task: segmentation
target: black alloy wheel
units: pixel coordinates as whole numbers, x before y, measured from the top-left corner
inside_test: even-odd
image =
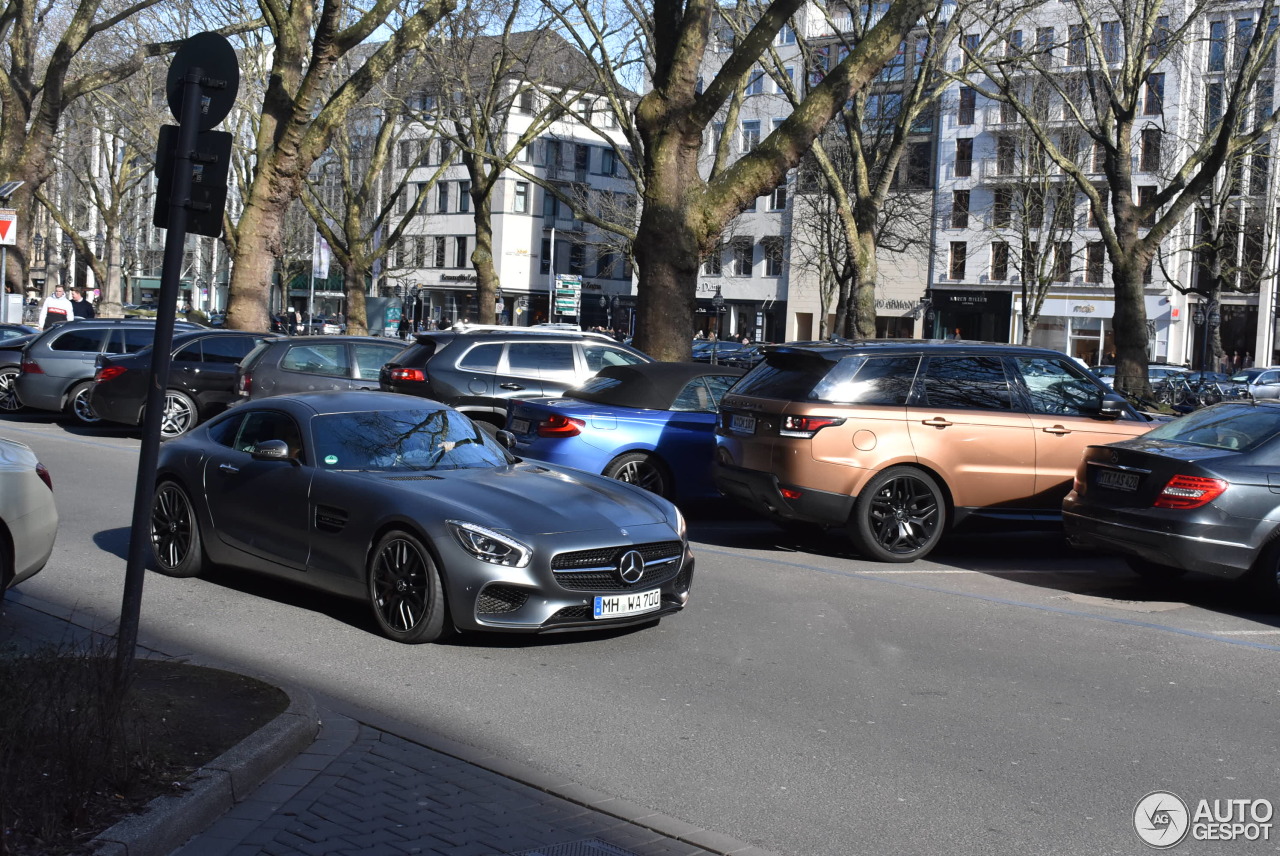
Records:
[[[24,407],[16,395],[16,380],[20,373],[20,369],[14,365],[0,369],[0,412],[18,412]]]
[[[391,640],[407,644],[434,642],[444,634],[447,626],[446,606],[440,575],[431,554],[417,538],[405,532],[393,531],[383,537],[372,552],[367,575],[370,602],[380,631]]]
[[[167,576],[184,578],[198,575],[205,565],[202,542],[194,508],[185,490],[173,481],[164,481],[157,486],[152,504],[151,521],[151,540],[156,569]]]
[[[664,464],[654,455],[638,452],[630,452],[619,456],[609,463],[603,472],[604,476],[635,485],[670,500],[672,489],[671,479]]]
[[[101,422],[101,418],[93,410],[89,399],[93,384],[93,381],[84,381],[74,386],[69,395],[67,408],[70,415],[81,425],[95,425]]]
[[[860,494],[855,504],[851,524],[851,536],[856,548],[868,558],[885,562],[910,562],[923,558],[934,549],[942,535],[945,519],[945,500],[937,482],[928,474],[915,468],[898,466],[887,469],[871,479]]]

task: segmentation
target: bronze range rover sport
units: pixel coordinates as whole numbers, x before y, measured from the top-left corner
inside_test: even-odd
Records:
[[[1017,521],[1060,519],[1062,503],[1086,445],[1109,443],[1144,433],[1155,424],[1061,352],[1024,346],[958,341],[895,340],[797,343],[766,347],[764,359],[724,395],[719,414],[714,480],[724,495],[782,523],[801,523],[844,528],[861,554],[882,562],[910,562],[928,555],[948,528],[982,517]]]

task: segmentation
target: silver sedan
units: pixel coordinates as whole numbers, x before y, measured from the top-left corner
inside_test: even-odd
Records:
[[[10,587],[32,576],[44,567],[51,555],[58,528],[58,515],[53,496],[51,479],[48,472],[31,449],[22,443],[0,438],[0,597]]]

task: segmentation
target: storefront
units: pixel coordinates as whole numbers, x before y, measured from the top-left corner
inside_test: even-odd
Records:
[[[1010,329],[1012,314],[1012,293],[1005,291],[977,291],[943,290],[934,288],[930,294],[930,302],[923,334],[925,338],[952,339],[1006,343],[1010,342]],[[929,324],[929,314],[933,318]]]
[[[1050,296],[1043,301],[1029,344],[1061,351],[1086,362],[1090,366],[1110,364],[1114,361],[1115,350],[1112,322],[1115,301],[1084,296]],[[1154,363],[1183,362],[1181,355],[1170,355],[1170,339],[1175,316],[1169,297],[1148,295],[1144,300],[1149,332],[1148,360]],[[1018,330],[1022,329],[1022,308],[1020,299],[1016,306],[1015,323]]]

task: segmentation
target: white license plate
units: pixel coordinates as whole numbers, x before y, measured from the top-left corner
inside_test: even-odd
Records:
[[[510,429],[515,435],[522,435],[528,433],[530,425],[529,420],[525,419],[516,418],[511,420]]]
[[[734,433],[754,434],[756,426],[756,419],[752,416],[737,414],[732,414],[730,421],[730,428]]]
[[[659,609],[661,605],[661,593],[660,588],[646,591],[627,594],[608,596],[595,596],[594,601],[594,618],[599,619],[613,618],[645,613]]]
[[[1136,473],[1130,473],[1113,470],[1106,469],[1098,471],[1095,482],[1098,486],[1121,491],[1134,491],[1138,486],[1140,476]]]

